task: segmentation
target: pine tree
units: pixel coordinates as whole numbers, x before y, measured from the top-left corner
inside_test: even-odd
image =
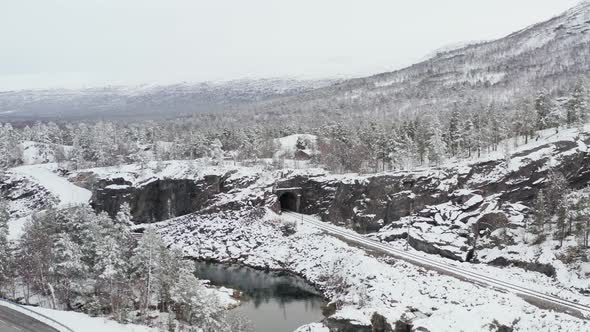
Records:
[[[1,291],[7,283],[11,282],[12,276],[11,265],[12,267],[12,255],[10,250],[9,239],[8,240],[9,230],[8,224],[9,218],[9,214],[6,202],[0,199],[0,294],[1,296]]]
[[[558,231],[557,235],[559,236],[560,244],[559,248],[563,246],[563,242],[566,236],[566,227],[568,223],[570,216],[568,213],[568,209],[565,205],[561,205],[558,209],[557,214],[557,221]]]
[[[97,259],[94,268],[97,288],[100,294],[108,294],[108,302],[113,313],[119,322],[125,319],[125,312],[131,308],[131,295],[129,289],[131,285],[129,281],[129,273],[130,265],[128,252],[130,251],[129,242],[115,232],[117,228],[112,228],[112,234],[105,234],[101,237],[96,246]]]
[[[537,235],[539,239],[544,237],[545,225],[548,219],[548,215],[544,192],[540,191],[536,198],[534,202],[533,219],[533,223],[531,228],[531,232],[536,235]]]
[[[394,161],[402,168],[407,169],[412,169],[414,165],[414,161],[417,160],[417,146],[415,142],[408,133],[404,133],[403,136],[398,137],[399,141],[400,148],[396,152],[394,157]]]
[[[134,251],[131,259],[131,263],[134,277],[138,282],[141,294],[140,309],[143,315],[147,314],[148,309],[151,305],[153,296],[159,292],[159,286],[158,282],[162,268],[161,264],[162,260],[160,256],[163,247],[165,247],[161,238],[157,232],[153,228],[149,228],[143,235]]]
[[[567,195],[569,188],[567,180],[561,172],[557,171],[549,171],[547,178],[547,189],[546,187],[545,192],[547,203],[546,205],[548,213],[552,215],[556,213],[558,208],[563,202],[564,197]]]
[[[515,118],[513,122],[514,130],[517,135],[523,136],[525,140],[525,144],[528,144],[529,138],[532,138],[535,130],[537,126],[537,117],[536,112],[533,111],[528,103],[522,103],[522,106],[516,111]]]
[[[222,162],[224,157],[223,146],[220,140],[216,139],[212,141],[210,145],[211,147],[209,154],[215,164],[218,164]]]
[[[476,137],[476,128],[474,123],[472,120],[472,116],[470,116],[464,123],[464,145],[467,150],[467,158],[471,158],[473,149],[476,145],[477,138]]]
[[[552,106],[549,98],[544,91],[540,91],[536,99],[534,104],[537,117],[536,128],[538,130],[547,129],[549,124],[548,119],[551,112]]]
[[[68,309],[72,309],[72,292],[81,292],[85,276],[86,268],[82,261],[82,252],[78,244],[72,241],[69,235],[65,234],[59,234],[55,243],[52,257],[53,261],[51,266],[52,278],[56,282],[55,291],[60,301],[66,305]]]
[[[380,162],[381,166],[381,170],[384,171],[386,170],[386,167],[390,160],[389,155],[389,138],[387,132],[383,126],[377,126],[375,129],[375,142],[374,153],[376,160],[376,172],[379,171],[378,167]]]
[[[445,157],[447,148],[446,149],[446,144],[443,139],[442,131],[438,122],[432,122],[430,130],[430,138],[428,144],[428,157],[431,164],[437,165],[443,161]]]
[[[471,134],[470,140],[472,143],[473,147],[477,152],[477,158],[481,158],[481,152],[484,146],[485,142],[485,134],[484,136],[485,131],[483,128],[485,125],[485,121],[479,113],[475,112],[472,115],[471,123],[472,122],[474,126],[473,130]]]
[[[372,169],[376,172],[378,171],[379,160],[382,159],[381,154],[381,149],[379,145],[380,136],[380,126],[376,122],[372,121],[367,125],[364,125],[359,128],[359,134],[358,134],[360,142],[364,147],[368,153],[367,152],[366,158],[367,162]]]
[[[590,233],[590,193],[584,192],[578,195],[576,203],[574,206],[575,220],[574,231],[576,235],[580,240],[581,247],[587,248],[589,247]]]
[[[418,158],[419,165],[423,165],[425,162],[425,158],[427,158],[429,153],[429,146],[430,134],[429,130],[430,124],[424,121],[423,117],[422,119],[417,119],[416,118],[414,128],[415,126],[416,130],[414,137],[416,146],[416,151]],[[442,139],[442,132],[441,137]]]
[[[573,92],[566,105],[566,122],[568,126],[572,126],[583,123],[587,122],[588,118],[590,117],[588,103],[587,99],[586,90],[583,84],[579,82],[576,86]]]
[[[181,251],[177,249],[169,249],[162,246],[160,256],[162,269],[162,273],[159,275],[160,295],[161,311],[168,311],[169,307],[168,306],[173,303],[173,298],[175,289],[174,288],[179,279],[181,274],[186,272],[192,275],[192,271],[185,268],[185,263],[183,260]]]
[[[455,108],[452,112],[449,122],[447,134],[447,141],[448,141],[447,145],[451,154],[454,158],[459,152],[462,146],[463,140],[463,134],[461,126],[461,120],[459,111]]]
[[[224,323],[223,311],[216,296],[203,290],[203,287],[189,269],[182,269],[178,275],[178,279],[175,283],[172,292],[173,296],[172,298],[176,304],[176,314],[177,318],[188,323],[190,325],[199,326],[206,331],[222,331],[227,329]]]
[[[25,224],[24,231],[19,242],[18,263],[18,268],[19,274],[25,285],[25,299],[28,303],[30,292],[33,289],[39,290],[42,294],[52,300],[52,307],[55,308],[56,304],[55,293],[51,283],[51,266],[53,251],[53,226],[50,220],[41,213],[33,215],[31,222]]]
[[[489,130],[488,135],[489,142],[493,151],[497,151],[501,140],[505,137],[506,127],[505,121],[506,121],[505,117],[494,105],[490,105],[486,113],[486,117],[488,118],[487,125],[489,126]]]

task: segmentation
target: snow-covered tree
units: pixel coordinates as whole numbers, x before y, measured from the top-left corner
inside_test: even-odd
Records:
[[[68,234],[60,233],[57,237],[54,244],[51,267],[50,269],[51,275],[51,280],[55,281],[54,289],[57,296],[61,303],[65,304],[68,309],[72,309],[72,296],[74,292],[80,292],[84,286],[86,267],[82,260],[82,252],[79,245],[73,241]]]
[[[439,124],[436,122],[431,124],[430,131],[430,137],[428,143],[428,157],[431,164],[437,165],[441,163],[444,159],[446,155],[447,149],[446,144],[443,138],[443,134]]]
[[[126,228],[132,227],[134,224],[132,220],[131,208],[128,202],[124,202],[120,207],[118,212],[117,213],[115,220],[118,224],[123,226]]]
[[[158,278],[162,272],[162,268],[161,264],[162,260],[160,256],[163,248],[164,244],[160,236],[153,228],[148,228],[139,241],[137,246],[134,250],[131,262],[134,279],[137,280],[138,286],[141,294],[140,309],[144,316],[152,303],[153,299],[160,290],[160,286]]]
[[[8,222],[9,220],[9,214],[7,205],[5,201],[0,199],[0,294],[3,287],[7,284],[11,282],[13,272],[11,268],[13,264],[12,263],[12,258],[13,256],[11,252],[8,238],[9,232]]]
[[[173,295],[172,299],[176,304],[176,317],[190,325],[198,326],[205,331],[220,331],[227,330],[223,320],[223,311],[216,296],[203,288],[191,271],[182,270],[172,290]]]
[[[582,83],[578,83],[575,88],[573,92],[566,105],[566,122],[568,126],[573,126],[581,123],[585,123],[590,118],[590,112],[588,104],[588,98],[587,93],[585,87]]]
[[[17,266],[19,275],[22,279],[25,286],[25,301],[28,303],[31,291],[36,291],[52,300],[52,306],[55,307],[56,303],[54,290],[52,286],[51,273],[51,265],[53,261],[53,235],[51,222],[41,213],[33,216],[32,220],[25,225],[23,234],[20,238],[17,255],[19,264]]]
[[[534,202],[533,206],[533,222],[531,226],[531,232],[536,235],[540,238],[544,238],[545,226],[548,220],[549,215],[547,209],[547,205],[544,192],[540,191],[537,196]]]
[[[130,289],[132,285],[129,274],[130,272],[129,251],[128,242],[124,241],[124,237],[114,234],[106,234],[101,237],[96,246],[97,259],[94,268],[97,283],[96,286],[99,294],[105,294],[111,311],[117,320],[122,321],[127,318],[126,313],[132,309],[132,295]]]
[[[456,109],[454,109],[451,114],[448,126],[447,135],[447,145],[451,156],[455,157],[459,152],[462,147],[464,137],[463,132],[460,112]]]
[[[564,197],[567,195],[569,188],[567,180],[563,174],[563,173],[556,171],[552,171],[548,173],[547,182],[547,186],[545,192],[547,203],[547,211],[551,214],[555,214],[557,211],[557,209],[563,202]]]
[[[224,157],[223,146],[220,140],[216,139],[211,142],[211,148],[209,154],[209,155],[214,162],[214,163],[218,164],[222,162],[223,162]]]
[[[545,129],[549,127],[549,116],[553,107],[550,100],[545,91],[540,91],[534,103],[535,107],[536,115],[536,129],[539,130]]]

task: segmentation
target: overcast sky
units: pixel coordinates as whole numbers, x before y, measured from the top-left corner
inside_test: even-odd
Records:
[[[361,76],[395,69],[416,62],[435,49],[450,44],[465,41],[494,39],[554,16],[577,4],[578,0],[266,0],[0,0],[0,90],[31,88],[70,87],[214,80],[284,76],[308,78]]]

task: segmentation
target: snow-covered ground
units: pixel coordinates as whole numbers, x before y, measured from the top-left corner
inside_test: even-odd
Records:
[[[76,312],[55,310],[38,307],[29,307],[28,308],[56,320],[72,329],[75,332],[157,332],[162,331],[156,328],[152,328],[145,326],[133,324],[121,324],[109,319],[98,317],[92,317],[85,314]]]
[[[567,331],[584,331],[590,329],[589,322],[568,315],[540,309],[511,294],[506,294],[455,279],[400,261],[372,256],[362,250],[352,247],[337,239],[323,234],[317,230],[304,224],[299,224],[295,235],[284,236],[277,225],[278,216],[269,212],[263,219],[222,215],[181,217],[158,225],[159,230],[170,244],[183,250],[187,256],[222,261],[237,261],[254,267],[288,270],[300,275],[322,288],[330,299],[341,304],[340,309],[330,318],[354,321],[367,325],[375,311],[392,323],[403,319],[411,320],[414,328],[423,327],[435,331],[479,331],[490,329],[494,323],[514,327],[516,331],[554,331],[561,328]],[[341,288],[337,291],[332,287],[335,282]]]
[[[56,329],[61,332],[68,332],[71,330],[75,332],[157,332],[161,330],[134,324],[121,324],[109,319],[94,317],[81,313],[66,311],[55,310],[33,306],[22,306],[4,301],[0,301],[0,306],[4,306],[10,309],[14,310],[38,320]]]

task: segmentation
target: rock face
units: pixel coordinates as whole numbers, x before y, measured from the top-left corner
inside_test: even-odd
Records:
[[[160,221],[187,214],[202,209],[212,197],[220,192],[221,186],[221,178],[217,176],[207,176],[201,180],[156,179],[137,187],[133,187],[123,179],[101,180],[94,191],[92,198],[92,205],[98,211],[104,211],[113,217],[118,212],[121,205],[125,202],[130,204],[133,220],[138,223]]]
[[[447,199],[447,190],[440,190],[454,185],[444,178],[438,177],[445,172],[437,171],[423,173],[407,173],[403,172],[384,175],[365,177],[351,180],[345,177],[314,177],[296,176],[280,183],[281,186],[299,187],[303,189],[301,204],[301,213],[320,215],[323,220],[338,224],[345,225],[361,233],[373,232],[379,230],[382,226],[400,218],[409,215],[411,210],[431,204],[439,203]]]
[[[590,182],[590,154],[587,147],[590,143],[590,135],[582,134],[571,139],[543,144],[528,150],[520,151],[512,155],[510,161],[502,159],[443,169],[432,169],[419,172],[401,172],[350,179],[346,177],[337,178],[295,176],[281,182],[281,186],[302,187],[303,191],[301,206],[303,213],[318,214],[326,221],[347,225],[359,232],[371,232],[422,209],[451,201],[462,204],[472,197],[450,197],[461,189],[467,189],[477,193],[483,197],[498,195],[499,201],[515,203],[532,201],[539,190],[543,188],[549,172],[554,171],[563,173],[573,188],[581,188]],[[475,206],[481,202],[469,202]]]
[[[562,172],[572,188],[585,187],[590,181],[590,135],[582,133],[564,137],[564,139],[533,144],[512,154],[509,160],[500,159],[442,169],[431,169],[413,172],[398,172],[387,174],[361,177],[293,176],[282,181],[281,186],[302,187],[301,212],[309,214],[317,214],[325,221],[349,227],[360,233],[376,233],[376,239],[389,242],[408,238],[409,244],[416,249],[457,260],[466,261],[473,258],[477,238],[480,232],[491,231],[501,227],[520,227],[527,210],[521,203],[529,204],[545,186],[550,172]]]
[[[0,173],[0,198],[7,202],[9,212],[12,218],[18,218],[30,214],[34,211],[45,209],[55,205],[59,202],[59,199],[53,195],[46,189],[31,181],[25,177],[12,174],[4,174]]]

